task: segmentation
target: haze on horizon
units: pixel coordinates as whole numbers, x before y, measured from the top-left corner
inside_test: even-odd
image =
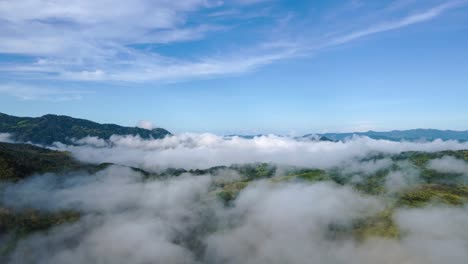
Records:
[[[426,128],[467,130],[468,66],[468,0],[440,0],[418,1],[409,0],[363,1],[358,0],[317,2],[303,1],[257,0],[119,1],[59,1],[0,1],[0,112],[21,116],[38,116],[50,113],[89,119],[97,122],[162,127],[174,132],[211,132],[219,134],[248,134],[271,133],[300,135],[308,133]]]

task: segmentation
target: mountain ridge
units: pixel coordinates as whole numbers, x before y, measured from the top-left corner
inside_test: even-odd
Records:
[[[104,139],[108,139],[113,135],[132,135],[147,139],[151,138],[158,139],[163,138],[172,134],[168,131],[162,128],[156,128],[151,130],[135,127],[127,127],[114,124],[101,124],[93,121],[62,115],[47,114],[40,117],[18,117],[0,113],[0,133],[7,133],[11,134],[13,140],[17,142],[31,142],[35,144],[50,145],[57,141],[66,144],[74,144],[74,140],[78,140],[89,136],[93,136]]]
[[[323,133],[318,135],[326,137],[333,140],[343,140],[350,137],[354,135],[361,136],[365,136],[369,137],[373,139],[382,139],[394,141],[400,141],[404,140],[411,141],[432,141],[438,139],[445,140],[449,140],[468,141],[468,130],[463,131],[431,129],[418,128],[416,129],[402,130],[380,131],[374,131],[370,130],[366,132],[356,132],[334,133]]]
[[[364,132],[353,132],[331,133],[310,133],[300,136],[290,137],[300,141],[342,141],[355,136],[365,136],[374,139],[378,139],[394,141],[432,141],[437,139],[446,140],[456,140],[464,142],[468,140],[468,130],[464,131],[417,128],[418,129],[381,131],[375,131],[371,130]],[[289,137],[284,135],[272,134],[260,134],[252,135],[230,134],[225,136],[226,138],[238,137],[246,139],[251,139],[262,136],[273,135],[280,137]]]

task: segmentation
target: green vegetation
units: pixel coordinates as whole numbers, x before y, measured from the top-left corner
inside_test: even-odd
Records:
[[[91,174],[105,169],[116,164],[108,163],[103,163],[98,165],[83,163],[74,159],[68,152],[58,151],[48,149],[27,144],[22,144],[4,143],[0,142],[0,181],[16,181],[24,179],[29,176],[36,174],[52,173],[65,174],[80,171],[84,171]],[[129,167],[132,170],[139,173],[148,178],[160,176],[157,174],[148,172],[139,168]]]
[[[0,143],[0,180],[19,180],[36,173],[57,172],[55,173],[67,172],[86,169],[87,170],[97,170],[100,168],[94,166],[81,163],[72,158],[67,152],[56,151],[25,144]]]
[[[334,181],[334,179],[324,171],[323,170],[315,169],[299,169],[292,172],[291,172],[285,176],[281,176],[273,178],[272,181],[275,182],[291,181],[300,180],[309,182],[324,181]]]
[[[354,188],[366,194],[375,195],[380,195],[384,193],[385,193],[385,181],[386,177],[389,172],[388,170],[380,170],[373,174],[365,177],[362,180],[355,183],[351,184]]]
[[[397,238],[400,236],[400,232],[397,226],[393,220],[393,209],[389,208],[373,216],[367,218],[361,219],[353,224],[353,234],[357,239],[362,240],[371,237]]]
[[[79,220],[80,214],[76,212],[68,211],[63,211],[52,213],[41,212],[36,210],[13,211],[3,207],[0,207],[0,236],[7,237],[9,238],[6,243],[0,247],[0,255],[6,255],[15,247],[18,240],[35,232],[48,230],[51,228],[62,224],[75,222]]]
[[[158,139],[171,134],[167,130],[160,128],[150,130],[134,127],[124,127],[112,124],[99,124],[91,121],[64,116],[52,115],[45,115],[41,117],[34,118],[26,117],[16,117],[0,113],[0,133],[8,133],[12,134],[12,139],[18,142],[31,142],[36,144],[49,145],[55,142],[61,142],[67,144],[74,144],[73,139],[81,139],[90,136],[97,137],[103,139],[108,139],[113,135],[137,135],[145,139],[153,138]]]
[[[220,188],[216,191],[216,195],[224,202],[227,203],[235,199],[241,190],[248,186],[249,182],[250,181],[236,181],[238,182],[233,182],[224,184],[220,184],[218,187]]]
[[[429,152],[405,152],[394,156],[391,158],[395,161],[399,161],[408,160],[418,168],[421,172],[421,179],[430,184],[456,184],[462,175],[453,173],[444,173],[433,170],[428,168],[427,166],[430,160],[437,159],[447,156],[457,159],[461,160],[468,161],[468,150],[462,150],[458,151],[451,151]]]
[[[270,178],[274,175],[276,171],[276,167],[274,165],[266,163],[261,163],[257,164],[237,165],[235,165],[229,168],[237,171],[243,176],[247,178],[252,180],[255,179]]]
[[[78,220],[80,216],[79,213],[70,211],[63,211],[54,213],[50,213],[42,212],[35,210],[25,210],[19,212],[0,207],[0,232],[4,232],[8,230],[13,230],[20,233],[25,234],[37,231],[41,231],[46,230],[56,225],[59,225],[65,223],[74,222]]]
[[[417,207],[421,207],[426,205],[431,202],[436,203],[440,203],[452,205],[461,205],[468,201],[468,185],[451,185],[429,184],[425,184],[427,185],[422,185],[410,190],[403,192],[398,199],[397,206]]]
[[[418,152],[414,151],[404,152],[400,154],[392,156],[393,161],[404,160],[409,160],[418,167],[422,167],[426,166],[429,161],[433,159],[441,158],[445,156],[451,156],[457,159],[468,161],[468,150],[461,150],[457,151],[451,151],[429,152]]]

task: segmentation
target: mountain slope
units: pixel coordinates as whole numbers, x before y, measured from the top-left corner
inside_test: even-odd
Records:
[[[90,165],[82,163],[74,159],[66,152],[56,151],[48,149],[42,148],[27,144],[0,143],[0,180],[19,180],[36,173],[56,172],[57,173],[64,172],[64,173],[77,170],[90,170],[95,171],[101,167],[97,165]]]
[[[83,172],[92,174],[105,169],[111,166],[115,166],[123,168],[127,168],[140,174],[147,178],[157,178],[165,176],[170,172],[174,172],[179,171],[174,169],[168,171],[160,174],[149,172],[142,169],[113,163],[106,163],[94,164],[82,162],[75,159],[69,152],[53,150],[28,144],[16,143],[8,143],[0,142],[0,183],[3,181],[16,181],[23,180],[30,176],[37,174],[52,173],[63,175],[75,172]],[[192,172],[196,173],[198,171],[181,171],[179,175],[185,172]]]
[[[72,139],[80,139],[89,136],[98,137],[104,139],[108,139],[113,135],[138,135],[145,139],[151,138],[158,139],[172,134],[166,130],[161,128],[150,130],[134,127],[125,127],[113,124],[101,124],[87,120],[74,118],[66,116],[52,115],[45,115],[41,117],[34,118],[28,117],[16,117],[0,113],[0,133],[8,133],[12,134],[12,139],[18,142],[31,142],[37,144],[49,145],[55,142],[61,142],[67,144],[73,144]]]

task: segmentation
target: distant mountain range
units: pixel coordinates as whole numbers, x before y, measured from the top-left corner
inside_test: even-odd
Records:
[[[335,141],[323,136],[316,134],[308,134],[303,136],[297,137],[295,137],[293,138],[299,141]],[[256,137],[267,136],[271,134],[267,134],[247,135],[242,135],[232,134],[230,135],[226,135],[225,138],[240,137],[238,138],[248,139],[252,139]],[[274,135],[280,137],[284,137],[286,136],[278,135]]]
[[[31,142],[36,144],[49,145],[55,142],[61,142],[67,144],[74,144],[73,139],[81,139],[90,136],[96,137],[104,139],[108,139],[113,135],[137,135],[145,139],[153,138],[159,139],[172,134],[168,131],[161,128],[156,128],[151,130],[135,127],[125,127],[113,124],[101,124],[87,120],[74,118],[69,116],[53,115],[50,114],[35,118],[29,117],[20,117],[12,116],[0,113],[0,133],[11,133],[13,141],[22,142]]]
[[[394,141],[432,141],[438,139],[447,140],[468,141],[468,131],[439,130],[435,129],[413,129],[411,130],[396,130],[384,132],[378,132],[374,131],[362,132],[336,133],[332,133],[314,134],[312,133],[301,136],[295,137],[293,138],[300,141],[341,141],[354,136],[365,136],[374,139],[380,139]],[[252,139],[261,136],[266,136],[266,134],[248,135],[240,135],[232,134],[225,137],[230,138],[235,136],[246,139]],[[275,136],[284,137],[281,135],[277,135]]]
[[[320,136],[325,137],[332,140],[336,140],[340,141],[353,136],[353,135],[362,136],[366,136],[373,139],[382,139],[394,141],[432,141],[436,139],[449,140],[468,141],[468,131],[439,130],[435,129],[414,129],[410,130],[396,130],[385,132],[379,132],[373,131],[363,132],[341,133],[331,133],[319,134]]]
[[[35,144],[50,145],[55,142],[61,142],[65,144],[74,144],[74,140],[78,140],[90,136],[108,140],[112,135],[137,135],[144,139],[159,139],[172,134],[163,128],[156,128],[151,130],[135,127],[125,127],[113,124],[101,124],[87,120],[66,116],[50,114],[35,118],[29,117],[18,117],[0,113],[0,133],[7,133],[11,134],[13,140],[17,142],[30,142]],[[436,139],[449,140],[468,141],[468,131],[439,130],[435,129],[413,129],[411,130],[396,130],[385,132],[370,131],[366,132],[334,133],[312,134],[308,134],[298,137],[294,137],[294,139],[304,141],[341,141],[354,136],[366,136],[373,139],[381,139],[395,141],[432,141]],[[257,135],[227,135],[226,138],[231,138],[235,136],[248,139],[264,135],[262,134]]]

